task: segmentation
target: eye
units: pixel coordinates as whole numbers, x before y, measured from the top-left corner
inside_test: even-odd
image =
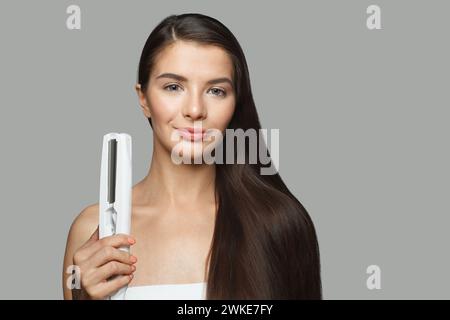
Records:
[[[226,96],[226,92],[223,90],[219,88],[211,88],[210,90],[212,91],[214,95],[221,96]]]
[[[177,84],[170,84],[164,87],[164,89],[168,91],[178,91],[175,89],[180,88],[182,88]]]

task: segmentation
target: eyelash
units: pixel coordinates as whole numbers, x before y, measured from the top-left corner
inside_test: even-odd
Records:
[[[223,90],[219,88],[212,88],[209,90],[214,89],[219,90],[220,92],[219,96],[218,94],[213,94],[220,97],[221,96],[225,97],[226,96],[226,92]],[[177,84],[170,84],[166,86],[165,85],[164,90],[170,91],[174,91],[172,90],[168,90],[167,88],[174,86],[181,87]]]

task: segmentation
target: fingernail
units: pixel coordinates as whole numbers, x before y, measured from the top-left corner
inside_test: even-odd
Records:
[[[136,269],[137,268],[133,265],[131,266],[132,268],[133,273]]]
[[[130,259],[132,263],[135,263],[137,260],[138,259],[134,256],[131,256]]]
[[[133,274],[131,274],[129,276],[131,280],[133,278]]]
[[[131,244],[133,244],[137,241],[133,238],[129,237],[128,240],[128,242]]]

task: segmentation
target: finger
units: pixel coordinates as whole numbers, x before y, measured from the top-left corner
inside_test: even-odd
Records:
[[[117,248],[120,247],[128,247],[136,242],[135,241],[134,238],[128,235],[122,234],[115,235],[109,236],[98,240],[92,243],[88,246],[84,248],[84,254],[89,258],[99,250],[103,247],[109,246]]]
[[[115,261],[110,261],[96,270],[90,277],[90,283],[98,283],[108,279],[113,276],[120,275],[128,275],[132,273],[136,270],[136,267],[133,265],[126,264]]]
[[[129,283],[133,277],[133,275],[121,275],[109,281],[102,282],[98,284],[92,288],[93,293],[91,297],[99,299],[111,295],[121,288],[128,284],[130,284]]]
[[[129,253],[110,246],[107,246],[100,249],[95,253],[93,254],[88,263],[89,267],[94,268],[100,267],[105,264],[111,261],[116,261],[127,264],[132,264],[137,262],[137,258],[133,256]]]

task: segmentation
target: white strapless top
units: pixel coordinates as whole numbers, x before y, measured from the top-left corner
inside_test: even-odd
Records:
[[[177,284],[162,284],[154,285],[132,286],[128,287],[125,294],[125,299],[128,300],[205,300],[206,294],[206,282],[201,282],[197,283]]]

